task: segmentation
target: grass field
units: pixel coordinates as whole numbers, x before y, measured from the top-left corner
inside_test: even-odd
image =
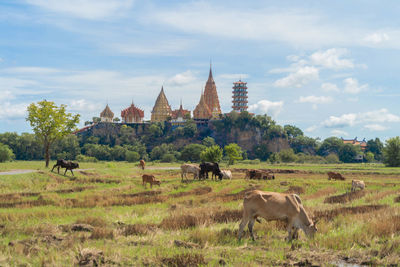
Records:
[[[53,173],[43,167],[44,162],[12,162],[0,164],[0,171],[30,169],[36,172],[13,175],[0,175],[0,266],[70,266],[74,265],[137,266],[225,266],[334,265],[344,266],[396,264],[400,262],[400,169],[388,168],[378,164],[302,165],[231,165],[233,180],[215,181],[192,181],[182,184],[177,164],[150,164],[146,170],[141,170],[133,164],[115,162],[81,163],[81,171],[75,171],[75,177]],[[287,234],[283,222],[263,222],[255,224],[256,242],[251,241],[247,233],[241,242],[237,242],[237,232],[240,219],[244,193],[251,188],[280,192],[294,192],[299,194],[309,214],[320,219],[315,239],[307,239],[302,232],[299,239],[288,244],[284,239]],[[257,168],[291,170],[286,173],[279,172],[275,174],[276,179],[267,181],[244,180],[244,168]],[[153,174],[162,182],[160,187],[144,188],[140,180],[143,173]],[[361,192],[349,194],[352,179],[360,179],[365,181],[367,188]],[[331,170],[339,171],[346,177],[346,181],[328,181],[326,172]]]

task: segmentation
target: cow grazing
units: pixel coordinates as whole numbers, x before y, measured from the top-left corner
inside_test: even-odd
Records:
[[[247,170],[246,172],[245,179],[256,179],[261,180],[259,179],[270,180],[275,179],[275,177],[273,173],[270,173],[266,171],[262,170]]]
[[[150,183],[151,189],[152,187],[152,185],[155,184],[160,186],[161,182],[156,180],[154,176],[155,175],[151,175],[143,174],[142,177],[142,182],[143,186],[147,187],[146,186],[146,183]]]
[[[302,229],[308,237],[313,237],[313,236],[317,230],[316,226],[307,214],[298,195],[272,192],[265,192],[258,190],[254,190],[246,194],[243,204],[243,217],[239,227],[239,233],[238,237],[240,242],[244,228],[248,223],[248,228],[252,238],[254,241],[253,228],[255,220],[259,221],[257,217],[261,217],[268,221],[277,220],[288,220],[288,236],[287,240],[290,241],[294,238],[296,238],[298,229]]]
[[[227,179],[231,180],[232,178],[232,174],[230,170],[221,170],[222,175],[222,179]]]
[[[200,178],[207,178],[208,180],[208,172],[212,172],[212,180],[213,178],[218,176],[220,180],[222,179],[222,175],[218,163],[204,162],[200,164]]]
[[[364,181],[360,180],[352,180],[352,186],[351,191],[354,192],[355,192],[357,188],[360,188],[362,191],[365,187],[365,185]]]
[[[328,180],[332,180],[330,179],[337,180],[345,180],[345,176],[344,178],[340,173],[333,172],[329,172],[327,173],[328,175]]]
[[[65,168],[64,177],[69,169],[74,177],[73,171],[72,170],[80,167],[78,163],[70,162],[72,161],[67,161],[63,159],[58,159],[56,164],[53,167],[51,171],[53,172],[54,168],[57,167],[58,173],[59,174],[60,167],[63,168]]]
[[[145,161],[144,160],[140,160],[138,167],[140,167],[143,171],[145,168]]]
[[[183,178],[184,176],[187,180],[187,175],[188,173],[192,173],[194,177],[193,177],[194,179],[199,178],[200,171],[200,167],[194,164],[185,164],[181,165],[181,177],[183,182]]]

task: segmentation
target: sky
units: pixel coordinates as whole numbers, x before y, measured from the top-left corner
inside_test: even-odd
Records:
[[[280,125],[290,124],[298,126],[309,136],[324,139],[331,136],[347,138],[369,139],[378,137],[384,140],[400,134],[400,92],[398,88],[400,81],[399,69],[400,61],[400,2],[380,0],[296,1],[223,1],[89,0],[1,0],[0,6],[0,132],[32,132],[25,119],[27,105],[45,99],[59,104],[66,104],[70,112],[81,114],[81,124],[102,112],[107,102],[116,116],[133,102],[145,111],[145,119],[150,119],[151,110],[162,86],[173,109],[177,109],[181,100],[185,109],[194,110],[207,79],[211,61],[222,111],[231,112],[232,83],[240,79],[248,83],[249,111],[258,114],[268,114]]]

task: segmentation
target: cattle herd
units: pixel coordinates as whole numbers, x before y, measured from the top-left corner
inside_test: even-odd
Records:
[[[238,237],[240,241],[243,234],[244,228],[247,224],[252,239],[254,240],[253,229],[255,221],[260,222],[259,217],[263,218],[268,221],[275,220],[287,220],[288,224],[287,230],[288,234],[287,240],[290,241],[297,238],[299,229],[303,230],[307,236],[312,237],[317,230],[316,223],[311,220],[303,206],[300,198],[297,194],[293,194],[272,192],[265,192],[258,190],[254,190],[247,193],[244,198],[243,205],[243,216],[239,228],[239,233]],[[185,164],[181,165],[181,180],[188,179],[187,175],[192,174],[194,179],[203,180],[208,179],[210,171],[212,180],[232,179],[232,174],[230,170],[221,170],[218,163],[208,162],[204,162],[198,165],[196,164]],[[275,175],[271,172],[265,170],[251,169],[246,171],[245,179],[271,180],[275,179]],[[51,170],[58,166],[58,174],[60,168],[65,168],[64,176],[69,169],[73,175],[72,169],[79,168],[79,164],[61,159],[60,158]],[[142,183],[145,188],[148,182],[151,188],[154,185],[161,185],[161,182],[156,179],[154,175],[142,174]],[[353,192],[358,188],[362,190],[365,188],[365,183],[360,180],[352,180],[351,192]],[[339,173],[333,172],[328,172],[328,180],[345,180],[345,177]],[[145,166],[145,160],[140,160],[138,167],[144,170]]]

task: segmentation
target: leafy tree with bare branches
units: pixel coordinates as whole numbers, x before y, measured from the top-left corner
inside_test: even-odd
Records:
[[[66,109],[66,105],[56,106],[54,102],[45,100],[36,103],[38,104],[33,103],[28,106],[28,116],[26,119],[30,124],[38,140],[42,142],[44,147],[46,167],[48,167],[50,159],[50,146],[56,141],[69,134],[76,129],[76,124],[79,123],[80,114],[72,115],[71,113],[67,113]]]

